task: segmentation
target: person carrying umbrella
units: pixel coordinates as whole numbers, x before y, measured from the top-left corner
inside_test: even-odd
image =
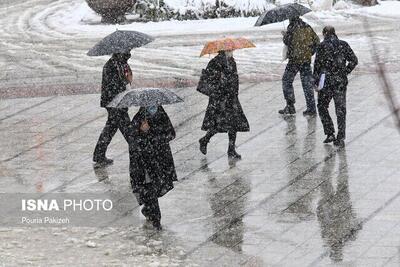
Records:
[[[206,135],[199,140],[201,153],[207,154],[207,145],[212,137],[217,133],[223,133],[227,132],[229,137],[228,156],[233,159],[240,159],[241,155],[237,153],[235,147],[237,132],[245,132],[250,130],[248,121],[243,111],[238,97],[239,91],[239,80],[236,63],[233,57],[233,50],[248,47],[255,47],[252,43],[243,38],[237,39],[226,39],[216,43],[212,46],[213,43],[208,43],[203,50],[202,54],[218,51],[218,55],[209,62],[206,69],[207,77],[207,87],[209,100],[205,115],[201,129],[207,131]],[[209,48],[214,47],[215,50]],[[246,40],[248,43],[246,46]]]
[[[311,59],[320,40],[310,25],[309,25],[299,18],[312,10],[298,3],[290,3],[276,7],[265,12],[257,19],[255,26],[261,26],[278,22],[282,22],[288,19],[290,22],[287,28],[287,31],[283,31],[283,41],[287,48],[287,52],[286,56],[289,60],[282,78],[282,85],[284,97],[286,101],[285,109],[279,110],[279,113],[285,115],[291,115],[296,113],[295,106],[295,98],[293,84],[294,79],[299,71],[306,102],[308,108],[302,114],[306,116],[315,116],[316,112],[314,96],[311,66]]]
[[[135,131],[135,145],[130,147],[130,173],[132,190],[137,199],[139,205],[143,205],[141,212],[152,224],[157,230],[161,230],[161,214],[158,199],[174,188],[173,182],[177,180],[174,162],[169,142],[175,138],[175,131],[169,118],[163,107],[154,105],[155,106],[141,107],[131,122]]]
[[[324,41],[318,46],[314,65],[314,75],[315,85],[318,89],[318,110],[326,137],[323,143],[329,143],[334,142],[335,146],[343,147],[346,134],[346,94],[348,81],[347,77],[354,69],[358,63],[358,58],[347,42],[338,39],[335,30],[332,26],[326,26],[323,30]],[[338,133],[336,139],[334,135],[335,131],[333,123],[328,110],[329,104],[333,97],[337,117]]]
[[[114,98],[118,94],[126,90],[126,85],[132,82],[132,72],[127,62],[131,55],[130,53],[115,53],[105,65],[103,69],[102,83],[100,107],[106,108],[108,114],[108,118],[96,145],[93,156],[93,161],[101,165],[111,164],[113,161],[106,157],[106,150],[117,130],[119,129],[128,143],[130,138],[131,130],[130,120],[127,108],[112,108],[107,106]]]
[[[316,109],[313,89],[313,85],[311,65],[311,58],[314,53],[319,42],[319,38],[312,28],[299,17],[292,17],[288,26],[286,32],[282,32],[284,44],[288,47],[287,56],[289,60],[282,78],[282,85],[284,97],[286,101],[286,107],[278,112],[281,114],[286,115],[296,114],[295,105],[295,98],[293,84],[294,79],[298,72],[300,72],[300,76],[305,97],[307,108],[303,113],[304,116],[316,116]]]
[[[118,94],[126,90],[126,85],[132,83],[132,72],[129,66],[128,61],[131,56],[130,51],[135,47],[139,47],[149,43],[155,39],[143,33],[132,31],[117,31],[104,38],[88,51],[87,55],[94,56],[113,55],[103,67],[100,107],[106,108],[108,115],[106,123],[100,135],[93,154],[93,161],[97,164],[94,166],[102,166],[113,163],[113,160],[106,157],[107,148],[118,129],[120,130],[128,144],[132,142],[130,140],[132,133],[131,126],[127,108],[119,108],[109,107],[108,105],[114,98]]]
[[[174,188],[173,182],[177,180],[174,162],[169,142],[175,138],[175,131],[169,118],[162,105],[177,103],[183,101],[180,97],[168,90],[163,88],[133,88],[125,91],[117,95],[108,105],[108,107],[119,108],[127,108],[133,106],[140,106],[139,110],[132,120],[133,136],[130,140],[129,148],[130,164],[130,180],[133,192],[138,201],[139,205],[143,205],[142,213],[152,224],[156,229],[161,230],[161,214],[158,199]]]

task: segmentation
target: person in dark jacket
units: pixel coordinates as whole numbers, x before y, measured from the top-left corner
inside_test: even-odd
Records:
[[[107,109],[108,117],[106,123],[96,145],[93,156],[93,161],[100,166],[110,164],[114,161],[110,159],[106,158],[106,150],[117,130],[119,129],[128,143],[130,138],[131,126],[127,108],[118,109],[106,107],[113,99],[116,95],[126,90],[126,85],[132,82],[132,73],[127,61],[131,56],[130,52],[125,54],[113,54],[110,60],[105,65],[103,69],[102,80],[101,99],[100,106]]]
[[[338,39],[334,27],[328,26],[323,29],[324,40],[317,49],[316,57],[314,65],[314,73],[315,85],[318,86],[321,77],[324,73],[324,84],[320,86],[318,93],[318,110],[325,133],[327,137],[323,143],[329,143],[333,142],[337,146],[344,146],[346,122],[346,94],[348,81],[347,76],[351,73],[358,63],[357,57],[347,42]],[[329,104],[333,97],[337,117],[338,131],[337,137],[334,136],[335,131],[333,123],[328,110]]]
[[[306,116],[316,116],[316,111],[313,87],[311,64],[311,59],[319,42],[319,38],[312,28],[298,17],[291,19],[286,32],[282,32],[284,44],[288,47],[287,55],[288,61],[282,80],[282,85],[284,97],[286,101],[286,105],[284,109],[278,111],[280,114],[291,115],[296,113],[295,106],[295,98],[293,84],[294,79],[299,71],[306,102],[307,108],[302,114]]]
[[[242,157],[236,152],[235,145],[237,132],[242,132],[249,131],[249,123],[243,111],[238,97],[239,89],[239,81],[236,64],[232,51],[220,51],[218,55],[209,62],[206,70],[210,73],[209,82],[210,92],[209,101],[201,129],[207,131],[206,135],[199,140],[200,146],[200,150],[203,154],[207,154],[207,145],[212,137],[217,133],[228,133],[229,138],[228,157],[235,159],[239,159]]]
[[[130,174],[132,190],[136,197],[139,205],[143,205],[141,212],[153,225],[156,229],[161,229],[161,214],[158,199],[174,188],[173,183],[177,178],[174,162],[169,142],[175,138],[175,131],[167,114],[161,106],[153,106],[151,107],[141,107],[133,119],[132,122],[135,138],[129,149],[130,157]]]

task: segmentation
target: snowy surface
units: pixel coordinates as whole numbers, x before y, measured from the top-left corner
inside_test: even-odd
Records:
[[[141,31],[151,34],[158,35],[173,35],[191,33],[189,34],[202,33],[217,32],[221,33],[235,31],[257,31],[258,29],[253,26],[257,18],[255,17],[243,18],[245,17],[202,20],[184,21],[171,21],[140,23],[134,23],[123,25],[100,25],[101,18],[89,8],[85,2],[74,0],[76,1],[62,2],[62,9],[59,2],[57,5],[58,9],[47,18],[49,25],[62,32],[90,35],[100,35],[111,32],[117,29],[127,29]],[[327,22],[339,22],[344,20],[349,21],[349,15],[369,15],[393,18],[391,17],[400,18],[400,1],[382,1],[379,6],[369,7],[361,7],[340,1],[332,8],[332,0],[316,0],[312,7],[314,11],[304,16],[305,21],[309,18],[315,19],[322,23]],[[283,23],[277,23],[263,27],[264,30],[281,30],[287,22]],[[169,4],[179,8],[184,8],[186,0],[169,0]],[[235,4],[244,6],[247,3],[237,0],[232,0]],[[250,5],[261,5],[262,1],[255,1]],[[194,1],[193,6],[199,5],[199,1]],[[50,8],[42,12],[45,13],[52,9]]]
[[[36,0],[16,2],[0,9],[0,33],[3,56],[0,60],[0,88],[20,86],[21,82],[26,85],[57,84],[85,83],[96,84],[101,80],[101,73],[106,57],[88,58],[85,53],[104,36],[118,29],[135,30],[153,35],[156,39],[153,43],[133,51],[134,55],[130,61],[137,81],[149,81],[153,87],[161,80],[180,80],[196,82],[201,69],[206,65],[210,58],[199,58],[200,51],[207,41],[225,37],[244,37],[253,41],[258,47],[235,52],[235,57],[238,63],[239,73],[242,81],[247,81],[280,79],[285,63],[281,61],[282,41],[280,32],[288,25],[287,21],[254,28],[256,17],[185,21],[170,21],[142,23],[134,23],[122,25],[100,25],[100,17],[91,10],[83,0],[72,0],[42,1]],[[391,9],[392,13],[399,12],[398,2],[383,2],[379,7],[362,8],[338,1],[336,9],[311,12],[303,17],[315,30],[321,36],[322,27],[328,24],[335,26],[340,36],[350,43],[357,53],[367,53],[364,58],[369,58],[369,49],[364,37],[363,17],[370,17],[374,31],[385,30],[385,38],[379,40],[389,52],[385,56],[394,63],[398,59],[387,42],[397,42],[392,38],[387,38],[388,30],[395,28],[397,24],[385,19],[385,9]],[[370,60],[360,62],[359,70],[370,69]]]
[[[217,4],[215,0],[164,0],[165,4],[169,7],[176,11],[183,13],[187,10],[198,10],[205,6],[213,7]],[[265,0],[224,0],[224,4],[225,3],[239,11],[246,11],[257,10],[262,11],[267,9],[273,7],[273,5]]]

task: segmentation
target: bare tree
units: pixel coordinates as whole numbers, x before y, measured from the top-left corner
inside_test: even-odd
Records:
[[[400,111],[399,106],[397,102],[396,96],[394,92],[393,87],[389,78],[386,71],[385,62],[380,58],[378,50],[373,38],[372,32],[367,18],[364,18],[364,28],[366,31],[370,43],[371,49],[370,49],[373,60],[377,67],[377,71],[380,82],[385,96],[388,102],[389,108],[393,114],[395,120],[395,124],[400,132]]]

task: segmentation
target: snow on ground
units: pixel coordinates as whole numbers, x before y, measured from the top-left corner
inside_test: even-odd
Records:
[[[215,0],[164,0],[165,4],[172,9],[179,12],[183,13],[187,10],[199,10],[204,6],[208,6],[213,7],[217,4]],[[261,10],[259,11],[265,10],[274,6],[270,3],[264,0],[224,0],[223,2],[233,7],[237,10],[242,11]]]
[[[243,81],[280,79],[285,64],[281,62],[282,41],[280,32],[289,22],[277,23],[260,27],[253,27],[257,17],[185,21],[170,21],[142,23],[134,23],[122,25],[100,25],[100,17],[87,6],[84,0],[30,0],[0,9],[0,36],[4,37],[0,42],[5,54],[0,60],[3,71],[0,75],[0,87],[16,86],[21,78],[27,84],[38,84],[97,83],[101,78],[101,70],[106,58],[89,58],[84,55],[101,38],[117,29],[137,30],[156,36],[156,41],[144,47],[134,51],[135,55],[131,61],[137,80],[159,80],[165,78],[196,81],[201,70],[209,61],[208,57],[198,58],[204,42],[226,36],[242,36],[250,39],[256,44],[256,48],[237,51],[234,56],[238,60],[239,72]],[[321,35],[322,26],[329,24],[335,26],[342,37],[354,47],[357,53],[367,53],[366,57],[369,58],[369,49],[367,43],[355,41],[364,34],[361,11],[382,12],[382,7],[360,8],[351,5],[349,9],[311,12],[303,17]],[[378,31],[397,28],[397,24],[386,20],[380,20],[374,15],[369,15],[374,23],[370,24]],[[385,57],[393,61],[399,60],[390,53],[385,53]],[[385,2],[381,6],[396,5],[399,3]],[[369,62],[361,62],[358,69],[361,70],[363,64],[367,66]],[[395,37],[389,42],[398,43],[398,37]]]
[[[355,14],[366,15],[366,16],[370,15],[379,17],[384,18],[389,18],[400,19],[400,1],[380,1],[378,5],[370,7],[359,8],[355,9],[351,9],[347,11],[350,14]]]
[[[52,12],[47,18],[47,22],[51,27],[67,34],[76,34],[83,33],[86,37],[99,36],[118,30],[136,30],[159,36],[166,35],[217,33],[241,31],[256,31],[260,29],[253,27],[257,17],[247,17],[200,20],[184,21],[170,21],[139,23],[138,22],[122,25],[100,25],[101,18],[88,7],[85,1],[78,0],[62,2],[61,7],[59,1],[57,10],[52,10],[51,6],[47,9]],[[314,20],[322,24],[345,21],[351,23],[351,15],[370,15],[384,17],[400,17],[400,2],[396,1],[390,1],[380,2],[380,5],[373,7],[361,7],[340,1],[333,8],[331,7],[332,0],[319,0],[313,3],[314,11],[304,16],[304,19],[312,25]],[[188,0],[168,0],[167,4],[173,5],[178,8],[183,8],[187,3],[195,6],[201,2],[200,0],[186,1]],[[281,30],[288,22],[265,25],[262,30]],[[231,0],[232,4],[245,5],[247,1]],[[262,1],[257,1],[253,2],[251,0],[253,6],[260,5]],[[46,10],[42,12],[45,14]]]

